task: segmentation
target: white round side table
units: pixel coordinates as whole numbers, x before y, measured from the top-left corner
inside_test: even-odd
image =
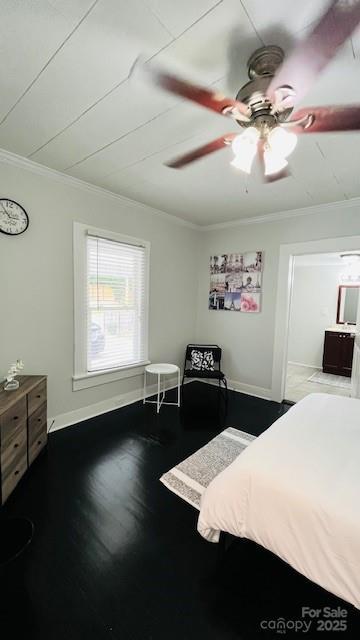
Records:
[[[143,403],[152,403],[157,405],[157,413],[159,413],[162,404],[180,406],[180,369],[177,365],[165,363],[160,363],[158,364],[151,364],[146,366],[144,372],[144,380]],[[163,380],[163,388],[161,391],[161,376],[171,375],[177,373],[177,402],[164,402],[165,394],[165,380]],[[157,375],[157,400],[146,400],[146,390],[147,374]]]

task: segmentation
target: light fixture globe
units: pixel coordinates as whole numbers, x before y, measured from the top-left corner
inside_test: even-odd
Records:
[[[250,146],[256,146],[260,136],[260,131],[255,127],[251,126],[247,128],[242,133],[235,137],[232,143],[232,149],[235,155],[242,154],[245,147],[249,145]]]
[[[252,163],[256,154],[257,149],[257,145],[260,135],[259,131],[254,127],[248,127],[243,133],[235,137],[232,143],[232,148],[234,152],[235,156],[231,164],[232,166],[249,174],[251,170]]]
[[[288,132],[283,127],[277,126],[270,131],[267,139],[269,144],[271,148],[277,155],[287,158],[294,150],[296,146],[297,142],[297,136],[292,132]]]
[[[282,156],[274,152],[272,148],[269,147],[264,149],[264,158],[265,176],[267,176],[279,173],[287,167],[288,163],[286,159]]]

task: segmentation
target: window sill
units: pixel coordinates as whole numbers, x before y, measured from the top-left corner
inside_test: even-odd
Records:
[[[76,391],[97,386],[127,378],[135,377],[143,374],[145,366],[151,362],[148,360],[141,363],[115,369],[103,371],[87,372],[76,374],[72,377],[72,383],[73,391]]]

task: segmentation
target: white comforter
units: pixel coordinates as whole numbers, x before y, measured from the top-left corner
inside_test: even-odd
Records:
[[[325,394],[311,394],[298,403],[244,450],[234,462],[214,479],[203,494],[197,530],[209,541],[218,542],[220,530],[253,540],[276,554],[301,573],[326,589],[360,608],[360,400]]]

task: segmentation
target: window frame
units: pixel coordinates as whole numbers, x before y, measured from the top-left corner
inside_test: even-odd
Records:
[[[123,379],[141,375],[144,371],[144,367],[149,364],[148,355],[149,311],[150,256],[150,242],[130,236],[80,223],[73,222],[73,253],[74,275],[74,373],[72,377],[73,392],[79,390]],[[145,319],[145,341],[144,350],[146,359],[141,362],[109,369],[91,372],[87,371],[87,243],[87,238],[89,234],[112,241],[144,247],[145,253]]]

